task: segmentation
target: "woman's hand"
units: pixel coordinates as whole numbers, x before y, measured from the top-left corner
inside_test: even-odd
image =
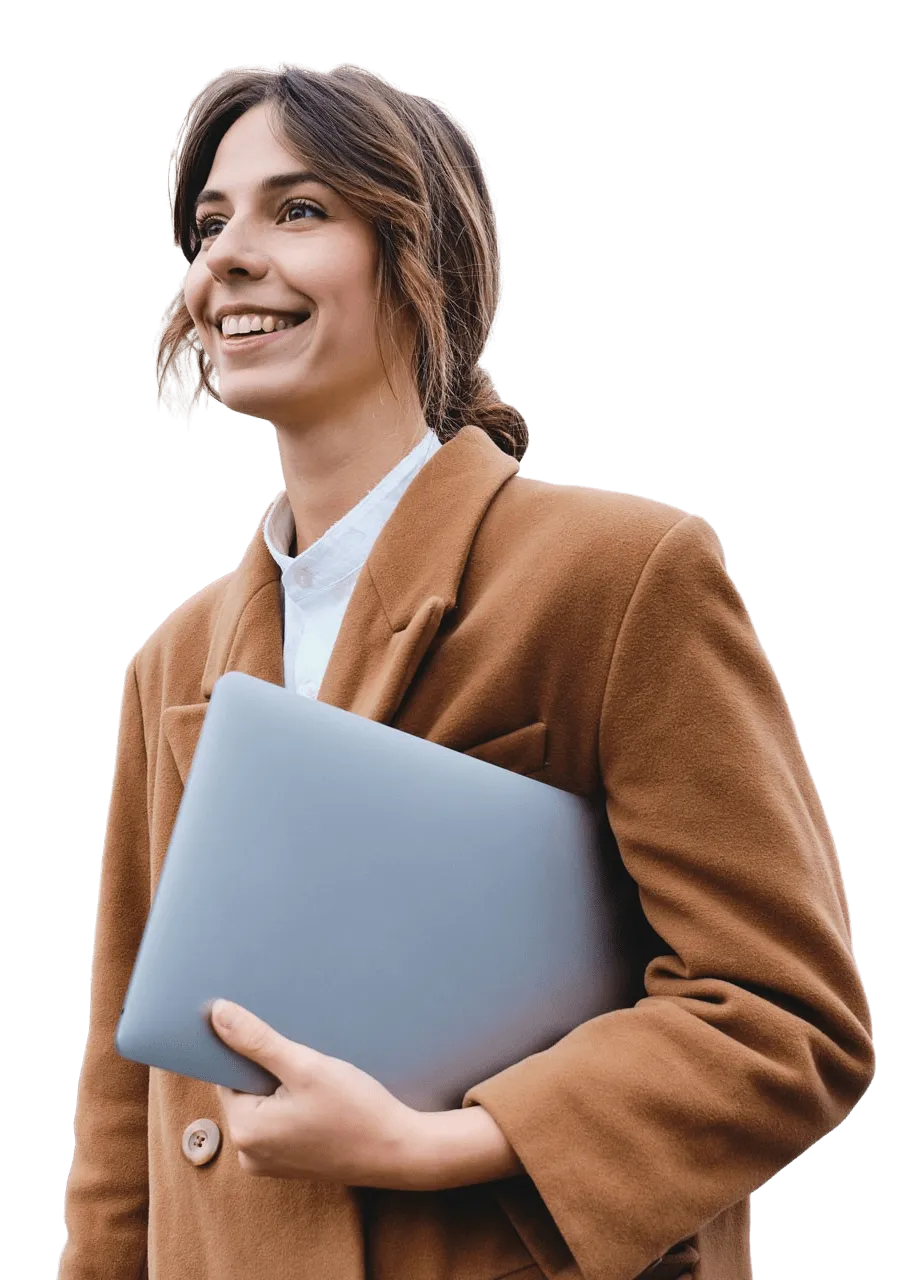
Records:
[[[247,1009],[226,1001],[217,1001],[212,1010],[212,1027],[228,1046],[264,1067],[281,1081],[273,1095],[254,1095],[216,1085],[241,1168],[253,1176],[323,1179],[348,1185],[422,1190],[422,1114],[405,1105],[376,1080],[353,1065],[287,1039]]]

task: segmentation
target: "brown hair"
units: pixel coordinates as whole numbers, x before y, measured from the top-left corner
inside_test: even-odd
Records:
[[[210,82],[193,101],[182,126],[175,155],[176,180],[172,204],[175,241],[191,263],[201,247],[194,218],[194,202],[205,183],[221,139],[234,122],[253,105],[271,103],[283,137],[375,228],[379,247],[378,290],[379,343],[398,307],[410,308],[417,330],[412,369],[426,421],[443,442],[469,422],[481,427],[505,453],[520,459],[528,446],[527,426],[518,411],[500,400],[488,374],[476,365],[491,327],[499,295],[499,259],[493,211],[478,157],[467,135],[433,101],[403,92],[361,68],[346,64],[326,73],[285,65],[276,72],[254,69],[229,70]],[[194,356],[199,376],[192,402],[204,391],[220,400],[211,382],[212,367],[198,339],[181,290],[167,311],[157,357],[159,395],[179,355]]]

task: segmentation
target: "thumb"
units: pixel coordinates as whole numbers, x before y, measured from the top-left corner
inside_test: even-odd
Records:
[[[212,1005],[212,1025],[222,1040],[236,1051],[265,1067],[281,1080],[285,1078],[290,1042],[267,1023],[252,1012],[233,1002],[219,998]]]

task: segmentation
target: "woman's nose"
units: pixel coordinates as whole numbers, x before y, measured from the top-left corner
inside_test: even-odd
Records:
[[[240,271],[247,275],[261,275],[266,265],[266,257],[241,229],[234,230],[225,228],[215,236],[206,252],[206,265],[214,276],[225,276]]]

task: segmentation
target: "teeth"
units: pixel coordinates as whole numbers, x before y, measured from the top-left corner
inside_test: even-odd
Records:
[[[229,337],[241,334],[280,331],[291,328],[303,321],[283,319],[275,316],[250,313],[242,315],[230,315],[223,318],[221,324],[221,332],[224,337]],[[302,319],[310,318],[306,314]]]

